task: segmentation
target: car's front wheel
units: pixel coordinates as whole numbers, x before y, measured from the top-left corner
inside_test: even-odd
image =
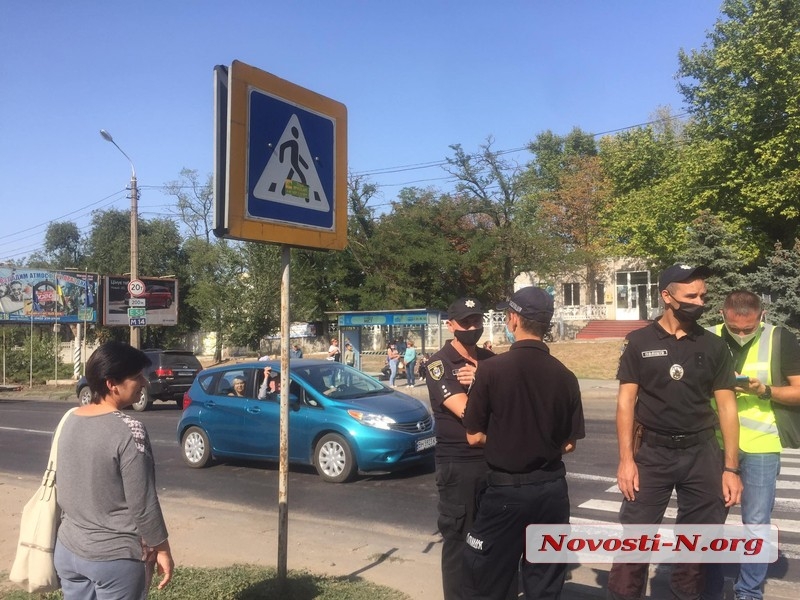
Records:
[[[78,396],[80,406],[81,405],[87,405],[91,403],[92,393],[88,385],[84,385],[80,390]]]
[[[318,442],[315,449],[314,462],[318,474],[326,481],[334,483],[342,483],[350,480],[357,471],[357,465],[350,446],[342,436],[331,432],[322,437]]]
[[[193,468],[201,468],[206,466],[209,462],[211,458],[211,448],[207,434],[202,429],[193,426],[187,429],[183,435],[181,444],[182,450],[182,458],[187,465]]]
[[[150,396],[146,386],[143,386],[141,392],[140,397],[137,401],[132,404],[132,407],[135,411],[140,412],[147,410],[148,407],[151,402]]]

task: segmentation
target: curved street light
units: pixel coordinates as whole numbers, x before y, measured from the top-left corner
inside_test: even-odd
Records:
[[[125,157],[129,161],[131,168],[131,180],[130,184],[131,194],[130,257],[131,261],[130,274],[131,280],[138,279],[138,194],[137,181],[134,164],[130,157],[123,151],[106,130],[101,129],[100,133],[103,138],[114,145]],[[130,332],[130,345],[135,348],[140,348],[141,344],[140,329],[131,325]]]

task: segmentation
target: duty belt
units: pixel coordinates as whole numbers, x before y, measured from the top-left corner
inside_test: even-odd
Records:
[[[500,471],[490,470],[487,476],[487,481],[490,486],[511,486],[518,487],[522,485],[526,485],[546,483],[557,479],[563,476],[563,473],[557,472],[548,472],[536,471],[528,473],[508,473]]]
[[[645,429],[643,433],[643,441],[649,445],[665,447],[675,449],[682,449],[691,447],[702,443],[715,436],[715,431],[712,427],[695,433],[687,434],[676,434],[672,435],[664,434],[660,434],[650,430]]]

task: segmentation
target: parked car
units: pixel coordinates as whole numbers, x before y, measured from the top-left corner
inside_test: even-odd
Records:
[[[171,290],[165,286],[151,285],[146,287],[145,293],[137,297],[145,300],[145,308],[169,308],[173,301],[173,296]],[[125,303],[130,306],[131,295],[126,292]]]
[[[197,374],[202,370],[202,366],[197,358],[191,351],[177,350],[145,349],[145,353],[151,360],[151,366],[144,372],[149,384],[142,389],[141,398],[131,406],[137,411],[145,411],[154,400],[172,400],[182,407],[184,393],[189,389]],[[76,385],[76,394],[80,404],[88,404],[91,400],[91,392],[85,377],[81,377]]]
[[[359,471],[396,471],[430,459],[436,442],[432,417],[426,406],[416,399],[391,389],[375,379],[341,363],[323,360],[297,359],[291,362],[289,437],[289,462],[313,465],[324,480],[339,483],[352,479]],[[205,467],[214,458],[277,460],[279,456],[279,391],[260,400],[256,397],[264,377],[264,367],[269,365],[276,374],[280,369],[279,361],[256,361],[210,367],[200,374],[184,397],[184,410],[176,431],[184,463],[193,468]],[[233,395],[233,380],[242,377],[245,382],[244,396]]]

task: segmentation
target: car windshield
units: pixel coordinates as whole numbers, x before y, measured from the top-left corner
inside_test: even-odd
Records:
[[[305,380],[315,390],[331,398],[350,399],[387,393],[386,387],[374,379],[355,369],[339,363],[331,362],[332,364],[307,366],[292,371]]]

